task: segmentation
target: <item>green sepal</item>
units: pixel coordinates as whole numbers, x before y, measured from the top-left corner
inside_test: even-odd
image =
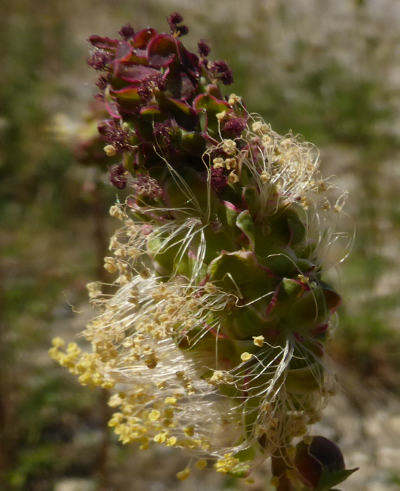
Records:
[[[283,278],[281,284],[281,291],[285,292],[285,294],[289,297],[295,297],[300,294],[303,290],[303,288],[299,281],[289,278]]]
[[[292,369],[288,369],[285,385],[287,391],[293,394],[307,394],[319,390],[323,382],[323,368],[317,363],[313,363],[309,366],[302,368]]]
[[[253,217],[256,217],[258,212],[259,212],[259,194],[256,189],[257,188],[251,187],[245,187],[242,192],[242,195],[247,205],[248,209]]]
[[[267,331],[274,327],[274,323],[270,322],[266,322],[262,315],[262,311],[267,309],[267,302],[263,302],[262,304],[257,303],[257,308],[251,305],[246,307],[239,307],[230,315],[226,316],[226,320],[222,324],[224,329],[229,335],[238,340],[252,340],[252,336],[265,335]],[[265,308],[261,309],[261,305]]]
[[[318,285],[310,290],[303,290],[303,293],[297,294],[296,298],[283,296],[281,292],[278,298],[283,301],[278,302],[279,306],[275,311],[276,315],[280,316],[283,328],[291,330],[292,332],[307,333],[327,318],[328,311],[322,289]]]
[[[221,222],[229,227],[234,227],[236,223],[237,218],[240,212],[240,209],[239,209],[232,203],[228,201],[224,201],[222,202],[223,210],[220,214],[220,216]]]
[[[216,118],[216,114],[230,109],[229,105],[224,101],[218,99],[212,95],[201,94],[195,98],[193,105],[199,114],[205,111],[207,116],[206,127],[207,131],[211,134],[218,134],[218,121]]]
[[[186,152],[192,155],[202,155],[205,150],[205,141],[201,134],[197,132],[189,132],[181,129],[181,148]]]
[[[241,251],[228,252],[224,251],[216,258],[211,262],[208,268],[208,274],[211,280],[219,281],[226,290],[236,295],[241,299],[255,299],[264,294],[270,290],[270,282],[267,273],[263,271],[254,253],[250,251],[239,250]]]
[[[255,245],[255,229],[254,222],[250,214],[249,210],[244,210],[237,216],[236,223],[237,227],[243,232],[249,241],[249,246],[252,251],[254,251]]]
[[[294,276],[297,270],[296,267],[296,257],[291,249],[285,248],[279,253],[272,254],[267,256],[264,263],[275,275],[282,277],[290,277]]]

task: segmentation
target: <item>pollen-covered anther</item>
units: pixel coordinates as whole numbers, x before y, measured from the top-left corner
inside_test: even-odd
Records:
[[[145,363],[148,368],[153,369],[157,366],[158,362],[158,360],[156,355],[154,352],[149,355],[145,357]]]
[[[231,184],[235,184],[239,182],[239,176],[233,171],[229,174],[228,178],[228,182]]]
[[[104,260],[104,269],[110,273],[112,274],[118,271],[118,266],[116,260],[112,257],[105,257]]]
[[[216,169],[220,168],[224,168],[224,159],[219,157],[213,159],[213,168]]]
[[[158,420],[159,419],[161,414],[159,410],[153,409],[152,409],[149,414],[148,417],[149,420],[153,422]]]
[[[218,113],[217,112],[216,117],[218,121],[222,121],[225,117],[226,115],[226,111],[223,111]]]
[[[166,443],[166,446],[171,447],[176,446],[178,441],[177,437],[176,436],[172,436],[168,438],[165,443]]]
[[[112,205],[110,208],[109,212],[110,216],[116,218],[120,220],[123,220],[127,218],[126,212],[125,214],[119,205]]]
[[[87,291],[88,289],[89,298],[92,299],[98,298],[102,293],[101,289],[100,284],[99,282],[90,282],[86,284]]]
[[[228,158],[224,160],[224,165],[227,170],[235,170],[237,167],[237,160],[234,158]]]
[[[224,454],[224,456],[218,459],[214,466],[217,472],[220,472],[225,474],[230,473],[240,468],[241,472],[245,472],[249,470],[249,465],[241,463],[239,459],[233,456],[231,452]]]
[[[220,370],[215,370],[209,380],[210,385],[218,385],[223,383],[227,383],[231,382],[232,378],[232,377],[229,372],[224,371]]]
[[[266,171],[262,171],[260,175],[260,178],[261,180],[264,184],[270,181],[271,179],[271,175]]]
[[[261,121],[256,121],[252,124],[251,128],[253,132],[258,134],[261,135],[270,131],[270,127],[265,123]]]
[[[61,348],[65,346],[65,341],[60,337],[56,337],[52,339],[52,346],[57,349]]]
[[[309,277],[302,274],[298,274],[297,277],[300,282],[304,284],[309,284],[310,280],[310,278]]]
[[[263,145],[266,150],[269,150],[270,148],[274,143],[274,141],[272,137],[267,134],[264,134],[261,138],[262,145]]]
[[[239,103],[241,103],[242,100],[241,97],[233,93],[229,95],[228,103],[229,105],[233,105]]]
[[[246,362],[252,359],[253,357],[253,355],[251,353],[247,352],[243,352],[240,357],[242,361],[242,362]]]
[[[263,347],[265,338],[261,335],[257,336],[253,336],[253,343],[254,345],[259,347]]]
[[[206,468],[207,466],[207,461],[205,459],[201,459],[196,462],[195,467],[200,470],[202,470]]]
[[[187,479],[190,475],[191,471],[188,467],[183,470],[178,472],[177,472],[176,476],[179,480],[183,480]]]
[[[165,442],[167,440],[168,436],[168,432],[165,431],[157,434],[153,437],[153,441],[160,444]]]
[[[104,147],[104,151],[107,156],[108,157],[112,157],[116,155],[117,154],[117,150],[116,149],[113,145],[109,144]]]
[[[226,140],[223,140],[222,150],[227,154],[229,155],[233,155],[236,153],[237,147],[236,143],[234,140],[228,139],[224,139]]]

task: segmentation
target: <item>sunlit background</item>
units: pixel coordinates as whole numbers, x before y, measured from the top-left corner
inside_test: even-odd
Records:
[[[105,276],[101,264],[108,237],[116,225],[106,212],[116,198],[116,190],[108,184],[105,166],[78,163],[76,147],[94,128],[88,122],[88,109],[94,95],[96,74],[86,64],[89,48],[86,38],[93,33],[115,37],[121,26],[129,22],[137,29],[150,25],[160,30],[167,30],[166,15],[178,9],[191,29],[184,43],[193,50],[201,37],[211,43],[213,59],[227,59],[236,77],[232,90],[245,98],[249,111],[260,113],[278,131],[300,133],[320,147],[324,175],[334,175],[337,183],[349,192],[346,211],[352,218],[345,223],[357,232],[350,256],[330,277],[344,298],[335,340],[329,343],[333,369],[338,372],[339,390],[314,432],[326,435],[341,444],[348,466],[362,468],[340,487],[344,490],[392,491],[400,489],[400,109],[400,3],[394,0],[68,0],[0,0],[0,142],[0,490],[129,491],[270,489],[268,469],[260,469],[251,485],[207,471],[199,472],[181,484],[174,476],[189,460],[179,452],[162,449],[140,452],[135,446],[121,447],[106,427],[108,413],[105,394],[78,386],[75,379],[49,359],[47,352],[53,335],[74,339],[91,313],[87,303],[85,283]]]

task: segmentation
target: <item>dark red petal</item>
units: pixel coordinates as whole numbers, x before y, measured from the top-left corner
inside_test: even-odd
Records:
[[[155,29],[151,28],[147,28],[137,32],[133,40],[133,47],[141,49],[146,49],[149,42],[149,41],[157,35],[157,31]]]
[[[165,81],[167,89],[171,92],[174,98],[187,99],[193,96],[196,90],[196,87],[191,78],[184,72],[180,71],[180,66],[175,63],[171,63],[168,67],[163,77]]]
[[[151,76],[155,76],[159,73],[156,69],[142,65],[127,65],[120,63],[116,63],[114,66],[114,75],[126,81],[131,82],[140,82]]]
[[[129,43],[125,42],[121,42],[117,48],[115,56],[115,59],[120,62],[125,62],[130,60],[132,52],[132,47]]]
[[[171,36],[166,34],[161,34],[153,38],[152,38],[148,45],[147,50],[147,57],[149,62],[151,66],[158,68],[167,66],[172,62],[176,55],[177,51],[177,47],[175,39]]]
[[[89,42],[94,46],[100,49],[104,49],[106,50],[113,49],[117,47],[119,43],[119,40],[111,39],[107,37],[97,36],[99,35],[93,35],[89,37]]]

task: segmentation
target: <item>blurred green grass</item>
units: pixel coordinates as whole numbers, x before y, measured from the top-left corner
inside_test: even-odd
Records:
[[[46,357],[51,337],[61,332],[72,338],[78,331],[73,327],[78,321],[70,306],[86,305],[85,283],[98,275],[100,253],[96,233],[98,192],[104,205],[102,226],[109,232],[115,225],[106,218],[107,207],[115,200],[115,192],[105,184],[106,178],[92,168],[79,166],[70,147],[53,136],[54,118],[59,112],[79,124],[93,95],[94,75],[86,65],[88,35],[95,33],[113,36],[127,21],[138,27],[150,24],[165,30],[165,16],[173,10],[180,10],[191,29],[187,42],[193,49],[198,38],[210,41],[213,57],[229,60],[235,75],[234,91],[244,97],[250,111],[260,112],[278,132],[297,131],[321,147],[324,174],[335,174],[341,186],[350,188],[349,210],[358,231],[350,258],[340,268],[339,279],[344,301],[332,354],[341,364],[370,383],[394,391],[400,370],[399,341],[399,266],[400,205],[398,200],[399,116],[399,53],[394,50],[399,40],[400,13],[386,1],[354,2],[343,0],[321,9],[320,2],[249,1],[245,10],[237,0],[216,5],[209,0],[195,2],[120,0],[76,1],[42,0],[39,5],[31,0],[2,0],[3,14],[0,20],[0,45],[2,64],[0,83],[0,254],[0,474],[4,489],[49,490],[64,476],[87,477],[110,482],[111,489],[129,489],[129,472],[117,478],[115,470],[122,466],[127,452],[109,444],[104,429],[102,395],[81,388]],[[110,447],[106,471],[104,467],[104,445]],[[171,466],[168,479],[178,470]],[[225,482],[231,488],[237,484]]]

